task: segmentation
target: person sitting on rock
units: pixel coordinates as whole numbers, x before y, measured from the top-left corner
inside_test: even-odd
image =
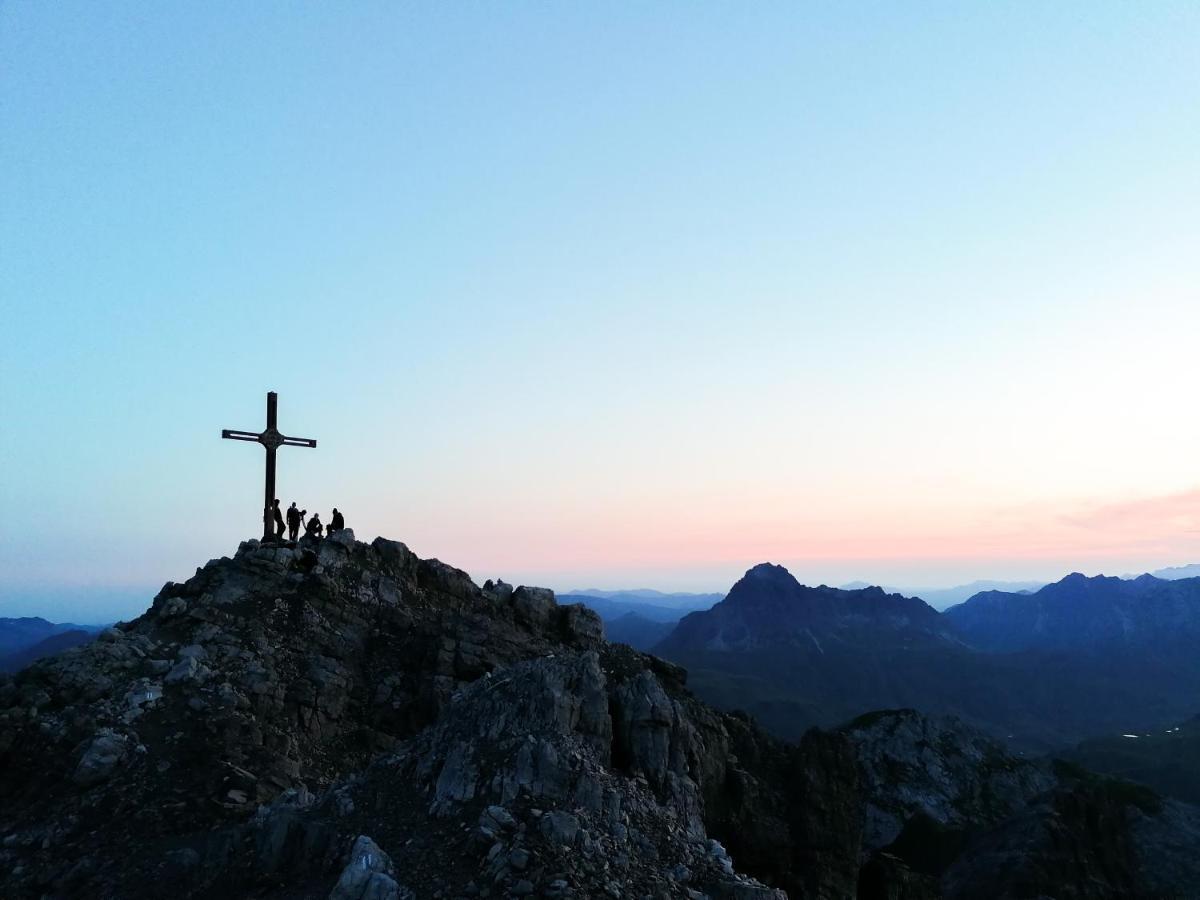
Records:
[[[319,513],[314,513],[313,517],[309,519],[305,527],[306,535],[319,538],[322,537],[323,526],[319,519]]]
[[[289,540],[293,542],[297,540],[300,528],[303,521],[303,511],[297,509],[296,503],[293,501],[287,511],[286,516],[289,536]]]
[[[343,515],[336,508],[333,508],[330,524],[326,532],[331,535],[336,532],[342,530],[345,526]]]
[[[285,528],[284,519],[279,507],[280,501],[276,498],[273,502],[273,518],[276,529],[275,536],[276,540],[282,539]]]

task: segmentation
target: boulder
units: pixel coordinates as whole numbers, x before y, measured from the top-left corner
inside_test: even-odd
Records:
[[[417,560],[416,566],[418,582],[421,588],[437,592],[460,601],[471,601],[479,596],[480,590],[472,581],[466,572],[435,559]]]
[[[582,604],[571,604],[559,608],[563,631],[571,638],[585,644],[590,644],[603,641],[605,636],[603,620],[596,612]]]
[[[553,591],[544,588],[520,586],[512,594],[512,607],[517,618],[528,625],[537,628],[543,628],[547,626],[557,605]]]
[[[507,605],[511,600],[513,592],[513,586],[498,578],[495,582],[489,579],[485,584],[483,588],[484,594],[495,603],[499,605]]]
[[[108,729],[104,729],[93,737],[75,769],[73,775],[74,783],[84,787],[93,786],[109,779],[117,768],[124,762],[128,754],[128,740],[126,736]]]
[[[502,806],[493,805],[486,808],[480,817],[479,823],[481,827],[488,829],[494,833],[515,828],[516,822],[512,815]]]
[[[553,811],[543,815],[539,821],[539,829],[544,838],[552,842],[565,846],[572,846],[580,830],[580,824],[578,818],[571,814],[563,811]]]
[[[348,550],[352,549],[356,542],[353,530],[349,528],[343,528],[327,536],[327,540],[344,547]]]
[[[399,885],[394,878],[394,868],[391,858],[369,837],[364,835],[357,838],[351,850],[350,859],[329,896],[329,900],[407,900],[412,897],[411,892]]]
[[[164,680],[166,684],[173,684],[184,682],[193,681],[197,679],[202,668],[195,656],[189,656],[182,659],[169,671]]]

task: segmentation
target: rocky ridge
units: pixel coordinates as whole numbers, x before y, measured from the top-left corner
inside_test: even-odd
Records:
[[[976,647],[990,651],[1110,649],[1121,647],[1152,648],[1161,652],[1163,646],[1183,643],[1189,653],[1200,635],[1200,578],[1161,579],[1148,574],[1131,579],[1073,573],[1032,593],[984,591],[945,611],[944,615],[962,637]]]
[[[380,538],[367,545],[345,533],[291,547],[244,542],[234,557],[211,561],[184,584],[166,584],[144,616],[103,633],[95,643],[37,663],[0,684],[0,895],[15,898],[263,897],[268,898],[652,897],[713,898],[968,897],[999,858],[1017,886],[1052,879],[1060,847],[1113,859],[1088,897],[1139,885],[1149,862],[1169,860],[1155,886],[1169,891],[1196,875],[1185,851],[1200,848],[1189,808],[1156,807],[1089,777],[1025,763],[959,723],[898,711],[873,714],[836,731],[811,731],[794,744],[772,739],[744,716],[717,712],[691,696],[680,667],[605,641],[599,618],[581,605],[560,606],[550,591],[489,581],[478,588],[464,572]],[[927,834],[948,839],[954,851],[929,858]]]

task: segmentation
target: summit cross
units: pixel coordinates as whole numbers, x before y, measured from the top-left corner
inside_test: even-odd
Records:
[[[281,434],[277,427],[277,393],[267,392],[267,428],[260,433],[228,429],[222,429],[221,438],[226,439],[257,442],[263,445],[266,451],[266,467],[263,518],[263,541],[275,541],[273,517],[273,502],[275,498],[276,452],[280,446],[297,446],[313,448],[317,446],[317,440],[291,437]]]

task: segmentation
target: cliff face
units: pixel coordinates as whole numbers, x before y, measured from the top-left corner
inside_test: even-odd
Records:
[[[245,543],[234,557],[212,561],[185,583],[165,586],[145,616],[0,682],[0,896],[15,898],[267,897],[271,898],[646,897],[806,898],[967,896],[988,874],[996,841],[1028,850],[1003,857],[1007,872],[1054,871],[1052,849],[1066,846],[1122,862],[1100,879],[1115,890],[1139,884],[1147,861],[1167,859],[1167,886],[1191,877],[1188,809],[1131,811],[1129,797],[1007,756],[998,746],[953,720],[931,721],[911,712],[883,712],[835,732],[811,731],[793,745],[770,738],[743,716],[719,713],[691,696],[680,667],[604,640],[598,617],[581,606],[560,606],[548,590],[473,583],[465,573],[383,539],[365,545],[346,533],[290,548]],[[1039,840],[1049,823],[1062,833],[1054,840]],[[950,850],[930,854],[930,834]],[[1165,844],[1189,851],[1159,854]]]

